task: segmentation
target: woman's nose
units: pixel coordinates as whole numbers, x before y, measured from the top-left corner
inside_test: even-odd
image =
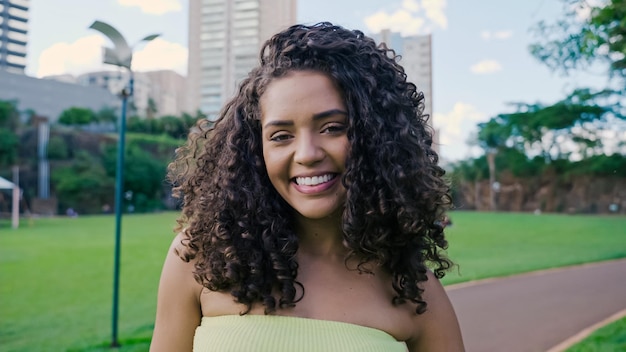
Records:
[[[317,163],[323,159],[325,154],[323,149],[319,142],[319,139],[314,136],[310,135],[302,135],[298,137],[296,143],[296,149],[294,153],[294,161],[299,164],[306,165],[311,165]]]

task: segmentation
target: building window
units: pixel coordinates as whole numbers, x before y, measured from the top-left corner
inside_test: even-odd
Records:
[[[29,9],[29,1],[27,0],[10,0],[10,3],[11,5],[20,6],[27,9],[28,7]]]
[[[28,38],[26,34],[19,32],[12,32],[8,33],[9,40],[10,39],[24,43],[26,43]],[[2,31],[0,28],[0,35],[2,35]]]
[[[24,10],[18,8],[12,7],[10,7],[8,12],[10,16],[12,16],[23,19],[28,19],[28,12]]]
[[[7,50],[11,52],[13,52],[17,54],[21,54],[25,55],[26,53],[26,47],[23,45],[12,43],[8,43],[6,46]]]
[[[27,31],[28,27],[26,22],[13,19],[9,19],[8,24],[9,27],[15,29],[25,31]]]
[[[13,55],[9,54],[8,56],[7,54],[7,62],[17,65],[22,65],[22,66],[26,65],[26,58],[21,56]]]

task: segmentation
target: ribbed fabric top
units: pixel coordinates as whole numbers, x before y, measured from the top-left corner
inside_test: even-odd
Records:
[[[305,352],[330,352],[334,351],[349,352],[407,352],[406,343],[397,341],[394,337],[383,331],[376,329],[348,323],[296,317],[260,315],[226,315],[213,317],[203,317],[200,326],[196,329],[193,347],[194,352],[230,351],[235,352],[249,351],[264,352],[290,352],[294,351]]]

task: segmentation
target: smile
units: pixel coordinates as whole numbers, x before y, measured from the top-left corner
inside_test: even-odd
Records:
[[[312,186],[314,186],[328,182],[336,177],[336,174],[325,174],[325,175],[309,177],[296,177],[295,179],[295,183],[299,185]]]

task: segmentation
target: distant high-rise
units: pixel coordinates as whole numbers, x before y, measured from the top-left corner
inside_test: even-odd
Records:
[[[401,36],[401,34],[392,32],[388,30],[384,30],[379,33],[372,36],[378,42],[384,42],[389,48],[394,49],[395,53],[401,56],[399,62],[403,67],[407,76],[407,80],[417,86],[417,90],[424,94],[424,114],[429,115],[428,124],[434,129],[432,76],[432,38],[431,34],[425,35]],[[439,153],[439,130],[435,129],[433,136],[433,147],[435,151]]]
[[[402,37],[399,33],[394,33],[384,29],[382,32],[373,36],[377,41],[386,43],[388,47],[393,49],[397,54],[401,56],[400,63],[403,67],[407,76],[407,80],[413,83],[417,86],[418,91],[422,91],[425,97],[424,106],[424,112],[430,116],[429,123],[432,127],[433,112],[432,107],[432,50],[431,35],[419,35]]]
[[[26,66],[26,48],[28,40],[28,20],[29,0],[0,0],[0,69],[16,73],[23,74]]]
[[[257,63],[259,50],[263,43],[276,32],[296,23],[296,0],[195,0],[189,2],[189,51],[187,84],[188,110],[193,112],[199,109],[211,118],[215,118],[225,102],[234,94],[239,83]]]

